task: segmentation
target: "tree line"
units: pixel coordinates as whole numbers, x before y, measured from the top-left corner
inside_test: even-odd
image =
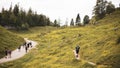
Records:
[[[42,14],[37,14],[37,12],[33,12],[33,10],[31,8],[27,11],[29,12],[27,12],[21,8],[21,10],[18,4],[16,4],[13,8],[12,5],[10,6],[9,10],[5,10],[3,7],[2,10],[0,13],[0,25],[4,26],[5,27],[19,30],[24,29],[28,29],[29,27],[40,26],[51,26],[60,27],[60,21],[55,19],[53,23],[51,22],[49,18]],[[116,7],[115,9],[114,3],[113,5],[111,1],[109,2],[106,0],[97,0],[96,3],[96,4],[93,9],[93,15],[92,19],[96,19],[94,20],[97,21],[105,17],[105,15],[109,14],[115,11]],[[75,22],[73,18],[72,18],[70,22],[70,26],[82,26],[88,24],[89,24],[90,21],[92,21],[91,18],[90,20],[88,15],[86,15],[84,16],[83,21],[82,23],[81,21],[80,14],[78,13],[75,20]],[[68,24],[67,20],[65,25],[67,26],[67,22]],[[120,4],[119,5],[120,7]]]
[[[21,8],[21,10],[18,4],[16,4],[13,8],[11,4],[10,8],[7,10],[6,11],[3,7],[2,10],[0,13],[0,25],[9,29],[13,29],[22,30],[20,29],[25,30],[29,28],[29,27],[40,26],[50,26],[54,24],[50,21],[50,19],[49,18],[42,14],[37,14],[37,12],[33,12],[33,10],[31,8],[27,11],[29,12],[27,12]]]
[[[77,16],[74,23],[74,19],[72,17],[70,24],[70,26],[82,26],[88,24],[90,20],[88,15],[85,15],[83,19],[83,22],[81,24],[81,19],[79,14],[77,14]]]

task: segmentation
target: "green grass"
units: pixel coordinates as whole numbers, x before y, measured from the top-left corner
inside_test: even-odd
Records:
[[[37,48],[31,51],[26,55],[24,57],[17,60],[6,63],[0,65],[1,68],[41,68],[120,68],[120,46],[120,11],[116,11],[110,15],[108,15],[103,19],[99,21],[99,24],[93,25],[87,25],[84,27],[73,27],[63,28],[45,27],[37,27],[29,29],[29,31],[21,32],[14,32],[17,34],[21,36],[22,37],[27,37],[38,42]],[[80,45],[81,48],[80,51],[81,60],[76,60],[72,51],[75,47],[76,45]],[[98,65],[93,66],[86,61],[90,61],[95,63]]]
[[[18,36],[18,35],[12,33],[0,26],[0,57],[1,59],[4,55],[5,57],[4,49],[5,51],[5,47],[12,50],[16,49],[19,45],[23,44],[24,40],[23,38]]]

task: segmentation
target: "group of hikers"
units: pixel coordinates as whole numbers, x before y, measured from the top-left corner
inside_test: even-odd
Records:
[[[26,53],[27,53],[29,48],[32,47],[32,42],[25,42],[24,44],[19,46],[18,49],[19,53],[21,50],[22,45],[23,47],[24,48]],[[6,54],[5,58],[11,58],[12,50],[9,49],[5,47],[5,56]]]
[[[23,48],[24,48],[26,53],[27,53],[29,48],[32,47],[32,42],[25,42],[24,44],[19,46],[18,49],[19,53],[21,49],[21,46],[23,46]],[[75,48],[75,50],[73,50],[74,54],[75,54],[75,58],[78,59],[80,59],[79,53],[80,49],[80,46],[77,45]],[[5,56],[6,54],[5,58],[11,58],[12,51],[6,48],[5,49]]]
[[[26,42],[22,45],[23,47],[23,49],[24,47],[27,54],[29,48],[32,47],[32,42],[28,42],[27,44]],[[19,53],[21,49],[21,44],[18,48]]]

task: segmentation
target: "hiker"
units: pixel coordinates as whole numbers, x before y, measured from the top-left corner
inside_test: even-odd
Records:
[[[79,51],[80,47],[78,45],[77,47],[76,45],[75,50],[73,50],[73,51],[75,55],[76,60],[77,59],[81,59],[79,57]]]
[[[27,45],[28,49],[30,45],[29,46],[29,42]]]
[[[8,54],[8,50],[5,46],[5,56],[6,54],[5,58],[7,58]]]
[[[28,48],[29,47],[25,46],[26,54],[27,52]]]
[[[8,50],[8,55],[10,59],[11,57],[12,51],[10,50]]]
[[[32,49],[32,42],[27,43],[31,46]]]
[[[30,42],[26,45],[28,45],[29,48],[31,46],[32,48],[32,42]]]
[[[78,46],[76,46],[75,49],[76,53],[76,57],[78,57],[78,55],[80,47]]]
[[[21,44],[18,48],[19,53],[20,52],[21,46]]]

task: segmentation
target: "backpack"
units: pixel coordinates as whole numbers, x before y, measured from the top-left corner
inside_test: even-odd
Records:
[[[76,50],[79,50],[81,48],[78,46],[76,46]]]

